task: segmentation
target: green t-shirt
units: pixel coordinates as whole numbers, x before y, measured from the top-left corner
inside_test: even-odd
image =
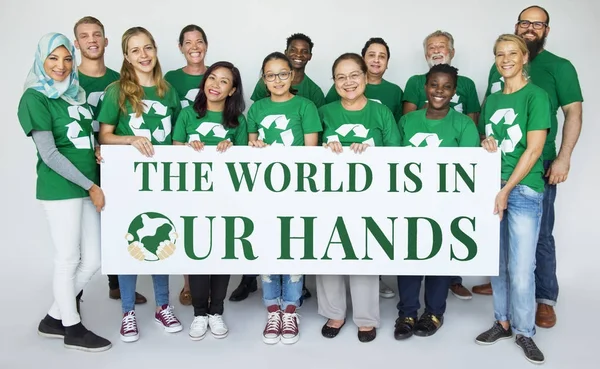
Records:
[[[335,101],[320,108],[319,111],[324,129],[323,136],[323,141],[326,143],[338,141],[344,146],[349,146],[353,143],[364,143],[373,146],[400,146],[401,143],[400,136],[396,122],[390,110],[385,105],[367,99],[367,103],[363,109],[356,111],[345,110],[340,101]]]
[[[477,91],[474,83],[470,78],[458,75],[456,92],[450,103],[450,107],[459,112],[465,114],[477,113],[481,111],[480,103],[477,95]],[[403,97],[403,101],[417,105],[417,109],[422,109],[428,101],[427,100],[425,89],[426,79],[426,74],[416,75],[409,78],[407,82]]]
[[[315,83],[306,75],[305,75],[302,81],[297,85],[291,87],[297,91],[296,95],[307,98],[315,104],[318,108],[325,104],[325,98],[323,92],[319,86]],[[252,101],[256,102],[268,96],[267,95],[267,89],[264,83],[261,78],[257,83],[251,97]]]
[[[116,125],[115,134],[121,136],[143,136],[149,139],[155,145],[168,145],[172,144],[172,140],[171,133],[173,124],[176,120],[180,109],[180,105],[179,100],[175,91],[170,85],[166,93],[163,98],[159,97],[155,87],[143,87],[145,96],[143,97],[144,109],[142,114],[137,118],[129,102],[126,102],[127,114],[125,114],[120,110],[118,102],[120,85],[117,83],[112,85],[107,89],[100,112],[98,116],[98,121],[104,124]]]
[[[322,128],[317,108],[313,102],[306,98],[296,95],[290,100],[283,102],[274,102],[269,98],[262,99],[252,104],[248,112],[248,133],[259,133],[259,139],[263,140],[266,144],[274,145],[293,146],[304,146],[304,134],[321,132]]]
[[[551,113],[551,128],[546,140],[542,156],[544,160],[554,160],[556,157],[556,137],[558,129],[558,125],[557,114],[558,108],[576,102],[583,102],[582,94],[576,70],[569,60],[559,57],[544,49],[529,65],[528,70],[530,79],[533,83],[546,91],[550,99]],[[492,93],[500,91],[504,88],[504,81],[494,65],[492,65],[489,76],[486,97]]]
[[[409,113],[403,116],[399,123],[399,128],[402,141],[402,146],[415,147],[480,147],[480,140],[478,130],[471,118],[452,109],[450,109],[444,118],[437,120],[431,120],[426,117],[427,109],[421,109]]]
[[[195,110],[194,112],[193,106],[188,106],[182,110],[177,119],[173,133],[173,140],[184,143],[194,141],[200,141],[207,145],[217,145],[224,140],[229,140],[235,145],[247,145],[248,141],[247,124],[245,117],[241,114],[238,118],[239,125],[234,128],[225,128],[222,124],[223,116],[222,112],[217,112],[207,111],[205,117],[199,118]]]
[[[94,142],[92,124],[92,112],[87,103],[80,106],[71,105],[63,99],[50,99],[41,93],[32,89],[27,89],[21,98],[18,109],[18,119],[26,135],[30,136],[32,131],[51,131],[58,151],[67,159],[86,177],[97,184],[99,179],[94,151]],[[48,167],[41,159],[38,153],[36,198],[40,200],[59,200],[88,197],[88,191],[61,176]]]
[[[399,86],[383,79],[380,84],[366,84],[365,95],[367,98],[380,103],[388,107],[392,112],[397,122],[402,117],[402,109],[403,91]],[[326,98],[326,104],[339,100],[340,98],[335,88],[334,84],[328,92]]]
[[[80,71],[78,71],[79,81],[80,86],[85,90],[86,94],[87,102],[93,113],[94,120],[93,121],[93,129],[95,134],[97,135],[99,128],[99,121],[96,119],[100,110],[106,88],[112,83],[120,79],[119,73],[107,67],[105,73],[102,77],[91,77],[84,74]]]
[[[184,72],[182,67],[178,69],[167,72],[164,77],[166,81],[170,83],[177,92],[182,108],[194,104],[195,99],[199,91],[199,87],[203,77],[203,75],[191,75]]]
[[[529,131],[550,129],[551,125],[551,113],[548,95],[543,89],[529,82],[525,87],[511,94],[504,94],[500,91],[493,93],[487,97],[480,117],[479,132],[495,138],[502,153],[501,176],[502,180],[508,180],[522,155],[527,147],[527,135]],[[543,178],[544,172],[542,157],[540,157],[531,170],[520,183],[528,186],[539,193],[544,191],[544,182]]]

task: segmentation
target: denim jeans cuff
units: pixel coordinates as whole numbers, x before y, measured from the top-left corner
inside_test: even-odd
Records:
[[[275,305],[279,306],[280,302],[280,299],[264,299],[263,297],[263,300],[265,307],[269,307],[270,306]]]
[[[552,300],[540,298],[536,298],[536,302],[538,303],[545,304],[551,306],[556,306],[557,302]]]
[[[500,322],[510,321],[511,320],[509,315],[502,315],[498,313],[495,313],[494,315],[496,320]]]
[[[532,329],[528,330],[520,330],[512,326],[512,329],[515,336],[518,335],[522,335],[522,336],[531,338],[534,336],[535,336],[536,331],[535,328],[535,324]]]
[[[299,301],[296,302],[282,301],[281,305],[281,309],[284,310],[289,306],[295,306],[297,309],[299,305]]]

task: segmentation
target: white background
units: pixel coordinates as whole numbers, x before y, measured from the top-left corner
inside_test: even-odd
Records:
[[[81,16],[94,15],[105,24],[110,43],[107,52],[107,65],[119,71],[121,62],[120,37],[127,28],[138,25],[146,26],[155,35],[164,72],[183,66],[185,62],[177,47],[177,37],[182,27],[194,22],[205,29],[210,44],[206,61],[230,60],[240,67],[248,99],[259,74],[260,63],[269,52],[284,49],[286,37],[295,32],[307,33],[315,43],[313,60],[308,64],[307,72],[326,92],[331,84],[331,65],[336,57],[347,51],[359,52],[367,39],[376,36],[384,37],[391,49],[390,66],[385,78],[403,87],[411,75],[427,71],[422,50],[423,37],[439,28],[451,32],[455,38],[456,56],[453,64],[475,81],[482,99],[491,62],[493,42],[499,34],[513,32],[518,13],[533,2],[525,0],[484,1],[480,0],[378,1],[347,0],[341,1],[306,0],[301,2],[265,1],[99,1],[81,2],[65,1],[2,0],[0,14],[0,36],[2,40],[0,110],[3,138],[0,147],[0,182],[1,230],[4,254],[0,262],[0,278],[4,283],[1,311],[1,342],[10,341],[27,351],[14,351],[12,346],[3,346],[0,361],[9,359],[12,368],[29,368],[35,365],[22,361],[23,356],[53,368],[65,362],[59,344],[52,346],[32,334],[51,300],[51,250],[48,231],[41,209],[35,198],[35,150],[31,140],[24,136],[17,120],[16,111],[25,78],[30,68],[39,38],[47,32],[60,31],[72,37],[72,26]],[[566,368],[574,361],[586,368],[595,366],[590,361],[599,338],[591,332],[598,309],[600,287],[598,283],[600,250],[597,237],[599,198],[598,145],[600,113],[595,108],[599,103],[597,63],[600,58],[597,39],[600,30],[596,18],[600,11],[600,2],[593,0],[539,1],[551,14],[551,29],[547,45],[549,50],[572,61],[578,71],[584,96],[584,128],[573,157],[570,176],[567,182],[559,186],[556,204],[556,238],[561,297],[558,308],[559,322],[554,330],[540,332],[537,341],[545,350],[548,361],[546,368]],[[313,343],[304,336],[296,350],[264,350],[259,338],[263,322],[255,315],[245,315],[245,305],[234,305],[243,318],[257,321],[245,339],[233,334],[227,340],[247,340],[238,344],[255,351],[245,359],[264,361],[265,356],[298,367],[312,366],[306,361],[311,350],[328,350],[327,359],[318,359],[322,367],[338,367],[344,357],[347,367],[372,365],[374,356],[385,362],[398,347],[411,347],[412,358],[394,356],[400,361],[416,365],[425,354],[431,366],[452,362],[454,367],[480,367],[484,361],[490,367],[529,367],[514,344],[488,349],[474,346],[472,339],[492,322],[490,299],[480,305],[463,305],[453,299],[448,309],[457,319],[448,318],[441,332],[425,341],[446,349],[442,355],[432,355],[431,346],[418,340],[400,345],[390,337],[395,313],[392,301],[387,314],[385,335],[372,344],[359,346],[354,331],[349,327],[340,344],[323,347],[319,331],[322,322],[316,318],[302,329],[316,339]],[[96,276],[87,299],[98,308],[86,316],[109,315],[108,320],[95,326],[121,349],[96,361],[100,356],[85,356],[88,367],[103,367],[116,359],[115,352],[123,354],[148,347],[140,342],[135,349],[118,343],[119,308],[117,302],[106,314],[106,277]],[[191,359],[174,351],[168,358],[159,354],[163,340],[152,341],[157,353],[132,355],[130,365],[143,366],[162,358],[170,364],[189,365]],[[241,356],[225,354],[216,344],[211,346],[215,362],[229,367]],[[173,285],[172,295],[174,300],[182,282],[178,278]],[[348,344],[360,356],[346,357]],[[14,316],[16,308],[26,315],[21,320]],[[181,336],[178,345],[190,345],[189,340]],[[142,339],[151,339],[148,326]],[[151,289],[146,282],[146,294],[151,300]],[[255,293],[255,300],[242,303],[260,305]],[[469,286],[481,280],[465,279]],[[72,364],[80,367],[81,354]],[[4,356],[9,351],[18,355]],[[130,356],[120,355],[120,361]]]

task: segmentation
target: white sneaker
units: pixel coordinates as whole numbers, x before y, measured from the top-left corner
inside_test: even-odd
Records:
[[[206,316],[196,316],[193,321],[190,327],[189,335],[192,340],[202,340],[206,335],[208,328],[208,324],[209,318]]]
[[[223,319],[222,315],[216,314],[212,315],[208,314],[208,324],[210,328],[211,332],[214,337],[219,339],[224,338],[228,335],[228,328]]]
[[[380,297],[385,298],[391,298],[395,297],[395,292],[384,282],[380,278],[379,283],[379,291]]]

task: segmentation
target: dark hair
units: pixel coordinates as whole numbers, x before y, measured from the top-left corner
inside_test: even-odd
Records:
[[[547,11],[547,10],[540,6],[536,5],[532,5],[524,9],[520,12],[518,17],[518,21],[522,20],[521,19],[522,14],[526,11],[533,8],[537,8],[544,12],[546,16],[546,24],[549,25],[550,23],[550,17],[548,12]]]
[[[359,66],[362,72],[366,74],[368,70],[368,68],[363,58],[359,55],[355,53],[345,53],[341,55],[334,61],[332,68],[332,78],[336,79],[335,78],[335,70],[338,64],[342,61],[347,60],[351,60],[357,63]]]
[[[184,34],[188,32],[190,32],[197,31],[201,33],[204,41],[208,46],[208,41],[206,35],[206,34],[202,28],[196,25],[192,24],[186,26],[181,30],[178,41],[180,46],[184,45],[183,44],[184,38]]]
[[[436,73],[442,73],[450,75],[454,83],[454,87],[456,88],[458,79],[458,69],[448,64],[439,64],[432,66],[428,73],[426,75],[426,83],[427,83],[432,75]]]
[[[286,62],[291,72],[292,70],[293,72],[293,67],[291,62],[288,57],[284,54],[280,52],[272,52],[264,58],[261,68],[261,78],[265,77],[264,76],[264,70],[268,62],[274,60],[282,60]],[[290,87],[289,92],[295,95],[297,92],[290,84]],[[268,98],[271,94],[267,87],[267,96]]]
[[[378,37],[373,37],[375,38],[370,38],[365,44],[361,52],[362,57],[364,58],[366,54],[368,48],[373,44],[379,44],[383,45],[386,49],[387,53],[387,58],[389,61],[390,57],[390,50],[388,45],[383,39]]]
[[[228,96],[225,101],[225,106],[223,112],[223,118],[222,125],[227,129],[236,127],[239,125],[238,118],[243,112],[245,109],[245,104],[243,94],[242,82],[239,70],[232,63],[225,61],[221,61],[214,63],[207,69],[199,86],[199,92],[195,99],[193,107],[197,114],[199,119],[205,116],[207,111],[207,98],[204,89],[208,76],[219,68],[225,68],[231,71],[233,77],[232,84],[236,89],[232,96]]]
[[[312,53],[312,50],[314,46],[314,44],[311,39],[311,38],[301,33],[295,33],[288,37],[286,41],[286,51],[290,46],[292,42],[292,41],[297,40],[305,41],[309,46],[309,52]]]

